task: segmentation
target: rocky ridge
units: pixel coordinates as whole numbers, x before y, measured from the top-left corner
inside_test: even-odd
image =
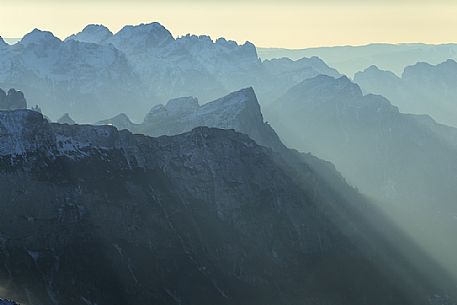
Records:
[[[395,258],[397,254],[368,230],[364,223],[350,210],[364,211],[363,199],[356,195],[338,194],[308,168],[292,169],[270,150],[260,146],[246,136],[233,131],[201,127],[177,136],[152,138],[105,126],[49,124],[37,111],[18,110],[0,113],[0,188],[5,200],[0,212],[0,280],[7,297],[29,304],[136,304],[141,303],[186,304],[301,304],[305,301],[320,304],[363,304],[367,299],[382,300],[384,304],[426,304],[429,293],[440,291],[416,273],[409,273],[415,285],[408,285],[403,273],[399,278],[386,258]],[[294,179],[293,170],[307,171],[306,178]],[[370,240],[379,248],[371,250]]]

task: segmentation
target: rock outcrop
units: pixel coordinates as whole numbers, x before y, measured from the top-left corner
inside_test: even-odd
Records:
[[[23,93],[21,91],[17,91],[14,89],[10,89],[7,93],[1,89],[0,90],[0,110],[8,110],[23,109],[27,109],[27,103]]]
[[[150,136],[175,135],[190,131],[195,128],[201,126],[224,129],[233,129],[237,131],[248,135],[259,144],[271,148],[277,152],[287,149],[281,142],[279,138],[269,124],[264,121],[260,106],[253,88],[246,88],[241,90],[233,92],[223,97],[200,106],[196,97],[184,97],[172,99],[165,105],[160,104],[153,107],[145,117],[142,124],[133,124],[126,122],[125,117],[121,115],[112,119],[100,122],[100,124],[111,124],[119,129],[128,129],[133,132],[145,134]]]

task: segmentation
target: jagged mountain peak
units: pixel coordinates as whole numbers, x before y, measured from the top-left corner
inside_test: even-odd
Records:
[[[236,41],[232,40],[227,40],[226,38],[222,37],[216,39],[215,44],[218,45],[231,49],[235,49],[241,47],[239,48],[246,49],[255,49],[255,45],[248,41],[242,44],[238,44]]]
[[[178,42],[193,43],[201,43],[206,46],[213,45],[221,47],[227,49],[238,49],[236,48],[251,49],[255,47],[251,42],[247,41],[243,44],[239,44],[233,40],[229,40],[223,37],[220,37],[214,40],[208,35],[197,35],[188,33],[187,35],[181,36],[176,39]]]
[[[35,28],[33,31],[27,34],[21,39],[20,43],[25,46],[28,46],[34,44],[36,45],[53,46],[62,42],[59,38],[55,37],[51,32],[47,31],[43,31],[39,29]]]
[[[197,35],[189,33],[187,35],[181,36],[176,39],[178,41],[199,42],[201,42],[209,44],[213,44],[214,41],[213,40],[209,35]]]
[[[239,130],[244,129],[239,125],[248,124],[263,124],[263,118],[258,100],[252,87],[248,87],[231,93],[221,98],[217,99],[202,106],[199,110],[199,116],[207,116],[210,120],[210,126],[222,128],[233,128]]]
[[[75,40],[83,42],[94,43],[101,43],[112,37],[113,33],[105,26],[101,24],[89,24],[81,32],[72,35],[66,38],[65,41],[70,40]]]
[[[153,108],[146,117],[143,124],[135,126],[129,130],[154,136],[179,134],[184,132],[189,131],[198,126],[205,126],[226,129],[232,129],[247,134],[259,144],[264,146],[269,147],[278,152],[283,152],[285,147],[275,132],[268,123],[264,122],[260,106],[255,93],[252,87],[248,87],[231,93],[223,97],[203,105],[199,106],[196,98],[188,97],[174,99],[168,102],[167,105],[158,105]]]
[[[254,89],[252,87],[248,87],[231,93],[223,97],[208,103],[202,106],[202,108],[210,109],[211,108],[221,108],[219,107],[230,108],[227,110],[239,110],[243,108],[238,106],[253,105],[258,108],[260,115],[260,106],[257,99]],[[233,108],[229,106],[234,106]]]
[[[157,22],[150,23],[142,23],[138,25],[129,25],[125,26],[110,39],[107,41],[113,43],[117,47],[124,50],[134,50],[137,48],[152,48],[164,46],[174,40],[174,38],[168,29],[167,30],[164,26]]]
[[[330,67],[321,59],[318,57],[314,56],[309,58],[308,57],[304,57],[300,59],[294,60],[285,57],[266,60],[263,61],[263,64],[269,72],[275,74],[280,75],[284,78],[285,74],[296,73],[301,70],[304,73],[298,73],[298,75],[292,79],[294,83],[299,83],[305,79],[319,75],[326,75],[331,76],[337,78],[342,75],[336,70]]]

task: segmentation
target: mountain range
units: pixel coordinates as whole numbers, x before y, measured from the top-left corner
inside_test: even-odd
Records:
[[[17,88],[27,93],[31,104],[38,104],[51,119],[55,120],[65,113],[70,113],[77,122],[95,122],[109,115],[125,112],[134,119],[138,119],[150,107],[178,96],[195,96],[204,102],[229,93],[240,88],[253,86],[264,102],[269,103],[290,87],[306,78],[320,74],[339,75],[337,71],[329,67],[318,58],[303,59],[296,61],[285,59],[263,62],[258,58],[255,46],[247,41],[243,46],[222,37],[214,41],[209,37],[190,35],[174,38],[170,32],[158,22],[133,26],[126,26],[114,34],[102,25],[88,25],[79,33],[70,36],[62,41],[49,32],[41,31],[36,29],[22,38],[17,44],[9,45],[0,39],[0,86]]]
[[[355,74],[354,81],[359,84],[362,89],[367,92],[383,95],[390,100],[404,112],[419,114],[428,114],[441,123],[457,127],[457,62],[451,59],[436,65],[422,62],[405,68],[401,78],[391,72],[382,70],[375,66],[371,66],[365,70]]]
[[[29,101],[32,105],[38,104],[46,114],[52,118],[57,118],[66,112],[70,112],[80,121],[95,119],[103,113],[109,113],[123,110],[126,99],[141,108],[140,104],[145,101],[139,86],[139,80],[130,69],[127,59],[120,51],[109,45],[98,45],[73,41],[63,42],[51,33],[38,30],[34,30],[22,38],[20,42],[10,46],[0,40],[0,86],[18,88],[27,93]]]
[[[393,71],[395,74],[400,75],[406,66],[413,65],[419,62],[427,62],[431,64],[437,64],[450,59],[457,60],[457,44],[443,44],[405,43],[393,44],[383,43],[374,43],[372,44],[357,46],[345,46],[323,47],[300,49],[262,48],[258,48],[259,57],[263,59],[281,58],[285,57],[296,60],[305,57],[317,56],[342,73],[351,77],[357,72],[365,69],[372,65],[376,65],[381,69]]]
[[[162,24],[127,25],[115,34],[105,26],[92,24],[63,40],[37,28],[13,45],[0,39],[0,88],[0,101],[0,305],[5,298],[29,305],[118,305],[156,304],[207,305],[367,305],[457,305],[457,243],[453,234],[457,228],[457,127],[455,103],[457,95],[457,64],[452,58],[455,45],[390,44],[292,51],[259,49],[261,60],[253,44],[193,35],[175,37]],[[357,70],[353,82],[316,56],[321,54],[344,73]],[[434,61],[446,57],[445,61],[433,66]],[[423,57],[432,63],[414,62]],[[305,52],[309,57],[291,58]],[[405,67],[401,77],[394,74]]]
[[[335,78],[327,76],[319,76],[306,80],[292,88],[267,111],[267,117],[287,145],[305,151],[310,151],[322,158],[333,162],[352,183],[369,194],[385,199],[391,198],[403,202],[420,202],[435,205],[441,203],[453,203],[457,190],[453,186],[457,184],[453,166],[457,165],[456,143],[457,129],[436,123],[430,117],[402,113],[384,97],[371,94],[364,95],[358,85],[350,81],[347,77]]]

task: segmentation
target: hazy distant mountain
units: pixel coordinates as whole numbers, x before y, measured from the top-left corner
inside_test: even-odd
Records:
[[[427,62],[433,64],[437,64],[448,59],[453,59],[457,60],[457,44],[446,44],[434,45],[415,43],[391,44],[385,44],[380,43],[361,46],[348,46],[326,47],[302,49],[292,49],[258,48],[259,56],[263,59],[267,59],[287,57],[293,59],[298,59],[305,57],[318,56],[331,66],[337,69],[342,73],[352,77],[358,71],[363,70],[372,65],[376,65],[381,69],[390,70],[400,75],[406,66],[415,64],[418,62]]]
[[[173,304],[248,304],[252,305],[339,304],[430,304],[430,299],[442,298],[451,303],[453,291],[439,290],[449,284],[449,278],[417,248],[375,213],[357,193],[347,186],[346,193],[339,193],[304,164],[292,169],[269,150],[258,145],[246,136],[229,130],[198,128],[179,136],[151,138],[106,126],[49,124],[39,113],[32,111],[0,112],[0,190],[2,197],[0,220],[0,277],[3,281],[2,296],[29,304],[100,305]],[[400,254],[380,233],[386,231],[415,255],[416,260],[403,261]],[[433,278],[415,268],[415,263],[435,270]],[[296,171],[306,173],[303,179],[295,176]],[[444,281],[432,283],[437,277]]]
[[[403,111],[418,114],[428,114],[438,121],[450,125],[457,127],[457,63],[453,60],[448,60],[437,65],[433,65],[426,63],[418,63],[412,66],[406,67],[401,78],[388,71],[383,71],[374,66],[371,67],[362,72],[356,73],[354,81],[358,83],[365,92],[380,94],[388,98]]]
[[[68,113],[65,113],[62,117],[57,120],[57,123],[62,124],[67,124],[71,125],[76,124],[74,120],[72,119]]]
[[[55,37],[52,33],[35,30],[25,36],[15,45],[0,45],[0,87],[12,87],[27,92],[29,101],[33,105],[38,104],[47,115],[54,119],[58,118],[62,113],[69,112],[79,121],[85,122],[95,120],[107,115],[129,110],[125,101],[129,101],[130,108],[142,108],[142,102],[146,103],[141,88],[139,79],[133,72],[123,54],[111,45],[101,45],[71,40],[64,42]]]
[[[256,83],[255,88],[260,100],[261,100],[263,105],[269,105],[283,94],[290,88],[306,79],[314,77],[318,75],[328,75],[334,77],[341,76],[338,71],[330,67],[318,57],[312,57],[310,58],[304,58],[293,60],[286,58],[267,60],[262,62],[265,71],[264,74],[264,79],[260,82]]]
[[[378,95],[363,95],[361,89],[345,77],[337,79],[326,76],[320,76],[307,80],[292,88],[272,106],[266,114],[267,118],[287,146],[304,151],[309,151],[318,157],[332,162],[347,180],[365,194],[376,200],[381,208],[397,225],[428,251],[429,255],[447,267],[450,273],[457,277],[457,243],[452,233],[457,229],[457,207],[455,199],[457,195],[457,129],[447,126],[438,124],[428,116],[402,113],[385,98]]]
[[[455,173],[457,169],[457,155],[456,145],[450,141],[457,138],[457,129],[437,124],[430,118],[402,113],[385,98],[378,95],[363,95],[361,89],[344,76],[337,79],[327,76],[320,76],[307,80],[292,88],[271,107],[267,117],[288,146],[312,152],[319,157],[333,162],[343,175],[364,192],[389,201],[451,207],[457,195],[457,177]]]
[[[97,122],[97,125],[110,125],[115,127],[119,130],[123,130],[126,129],[131,131],[136,132],[137,128],[139,125],[132,122],[129,118],[125,113],[122,113],[110,119],[104,120]]]

